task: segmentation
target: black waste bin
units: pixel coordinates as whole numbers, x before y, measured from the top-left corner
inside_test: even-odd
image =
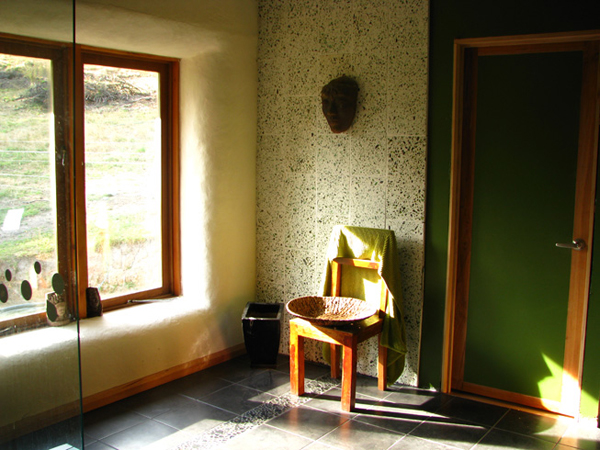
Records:
[[[279,348],[281,325],[283,314],[283,304],[273,303],[262,303],[248,302],[245,308],[242,317],[242,321],[245,345],[252,367],[275,367]]]

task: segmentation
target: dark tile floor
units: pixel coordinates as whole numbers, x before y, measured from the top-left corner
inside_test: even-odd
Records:
[[[83,447],[87,450],[131,450],[135,449],[168,450],[213,449],[308,449],[312,450],[353,449],[381,450],[386,449],[557,449],[600,449],[600,430],[579,425],[572,421],[555,419],[409,387],[395,386],[384,392],[378,391],[374,378],[360,377],[357,389],[357,410],[351,413],[341,413],[339,382],[328,377],[328,367],[307,364],[306,396],[294,397],[289,392],[289,370],[287,358],[282,356],[276,369],[252,369],[244,356],[85,414],[84,419],[84,446],[74,437],[71,445],[75,448]],[[51,438],[42,439],[43,431],[1,448],[24,450],[52,449],[65,441],[53,443]],[[78,425],[76,421],[68,421],[55,427],[54,432],[64,427],[64,432],[72,432]]]

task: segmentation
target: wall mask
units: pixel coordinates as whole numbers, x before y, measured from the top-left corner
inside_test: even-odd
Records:
[[[359,87],[355,80],[346,76],[342,76],[331,81],[323,87],[321,92],[322,110],[333,134],[334,133],[341,133],[349,129],[355,117]]]

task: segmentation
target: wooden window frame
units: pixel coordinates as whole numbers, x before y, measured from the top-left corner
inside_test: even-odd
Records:
[[[105,311],[125,306],[136,300],[169,298],[181,295],[179,177],[179,59],[97,48],[16,36],[0,33],[0,53],[49,59],[52,63],[54,128],[57,189],[56,193],[57,219],[57,245],[58,271],[65,281],[65,291],[70,310],[79,320],[87,317],[86,289],[88,285],[85,208],[84,145],[83,115],[84,111],[83,64],[97,64],[158,72],[160,77],[161,153],[161,195],[163,284],[160,288],[137,292],[101,301]],[[0,329],[8,330],[8,334],[25,329],[47,326],[45,311],[6,320],[0,320]]]
[[[119,308],[136,300],[156,299],[173,297],[181,294],[179,255],[179,156],[178,129],[179,69],[178,60],[174,59],[102,49],[86,46],[75,46],[75,75],[83,78],[83,64],[92,64],[156,72],[160,75],[160,88],[161,144],[162,156],[161,160],[162,250],[162,273],[163,285],[159,288],[131,293],[102,300],[104,310]],[[82,79],[75,82],[75,168],[75,199],[77,215],[76,220],[77,264],[79,311],[86,311],[86,289],[88,285],[86,228],[85,217],[84,104],[84,88]],[[81,318],[87,317],[80,313]]]

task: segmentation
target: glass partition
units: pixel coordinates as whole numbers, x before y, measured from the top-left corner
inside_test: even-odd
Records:
[[[73,94],[71,89],[74,31],[74,4],[72,0],[3,0],[0,4],[0,407],[0,449],[25,449],[83,448],[79,346],[79,315],[75,281],[75,258],[70,249],[76,237],[72,216],[74,176],[71,151],[74,139]]]

